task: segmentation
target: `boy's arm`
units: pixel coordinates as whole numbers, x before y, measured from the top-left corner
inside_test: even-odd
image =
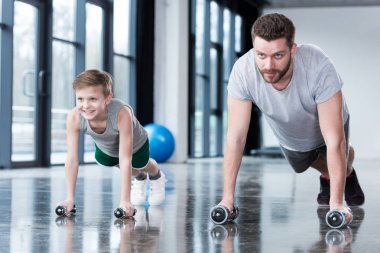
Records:
[[[226,206],[231,211],[234,203],[234,194],[237,177],[241,162],[251,117],[252,103],[251,101],[244,101],[228,96],[228,121],[227,138],[224,159],[224,186],[223,199],[220,204]]]
[[[75,108],[67,115],[67,150],[68,148],[67,157],[65,163],[66,180],[67,192],[66,204],[69,211],[73,208],[75,195],[75,189],[78,172],[79,161],[78,154],[79,143],[80,123],[79,116],[77,111]]]
[[[119,141],[119,162],[121,177],[121,184],[120,205],[127,213],[127,215],[132,216],[134,209],[130,202],[131,194],[131,187],[132,167],[131,162],[132,164],[133,140],[133,133],[132,112],[127,107],[123,107],[119,112],[118,117]]]

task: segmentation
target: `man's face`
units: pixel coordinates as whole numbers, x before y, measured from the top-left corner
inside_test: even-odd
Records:
[[[290,75],[292,64],[292,55],[294,55],[296,50],[296,45],[294,44],[291,49],[288,47],[287,42],[285,38],[281,38],[276,40],[270,41],[265,40],[260,37],[256,37],[254,41],[255,55],[256,62],[258,66],[260,72],[266,82],[273,84],[286,80],[290,77]]]

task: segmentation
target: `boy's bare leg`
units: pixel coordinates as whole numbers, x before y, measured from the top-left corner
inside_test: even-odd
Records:
[[[156,161],[154,159],[150,158],[148,163],[144,170],[147,173],[152,176],[157,174],[159,171],[158,165]]]

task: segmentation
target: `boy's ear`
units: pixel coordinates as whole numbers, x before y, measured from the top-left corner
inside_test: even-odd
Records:
[[[113,95],[112,93],[109,93],[106,98],[106,101],[107,105],[111,102]]]

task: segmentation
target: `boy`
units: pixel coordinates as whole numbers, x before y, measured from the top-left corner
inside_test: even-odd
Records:
[[[95,158],[98,164],[105,166],[118,166],[121,174],[121,190],[119,207],[123,208],[127,216],[133,216],[134,205],[144,205],[146,198],[146,191],[148,179],[150,180],[149,205],[159,205],[165,200],[165,176],[158,168],[156,161],[149,157],[149,142],[146,130],[141,125],[134,115],[132,108],[121,101],[112,97],[112,79],[109,73],[98,70],[86,70],[77,76],[72,84],[76,97],[76,107],[72,109],[67,118],[67,134],[68,152],[65,164],[66,173],[67,199],[59,203],[69,211],[73,209],[74,205],[75,188],[79,165],[78,152],[80,130],[91,136],[95,143]]]

